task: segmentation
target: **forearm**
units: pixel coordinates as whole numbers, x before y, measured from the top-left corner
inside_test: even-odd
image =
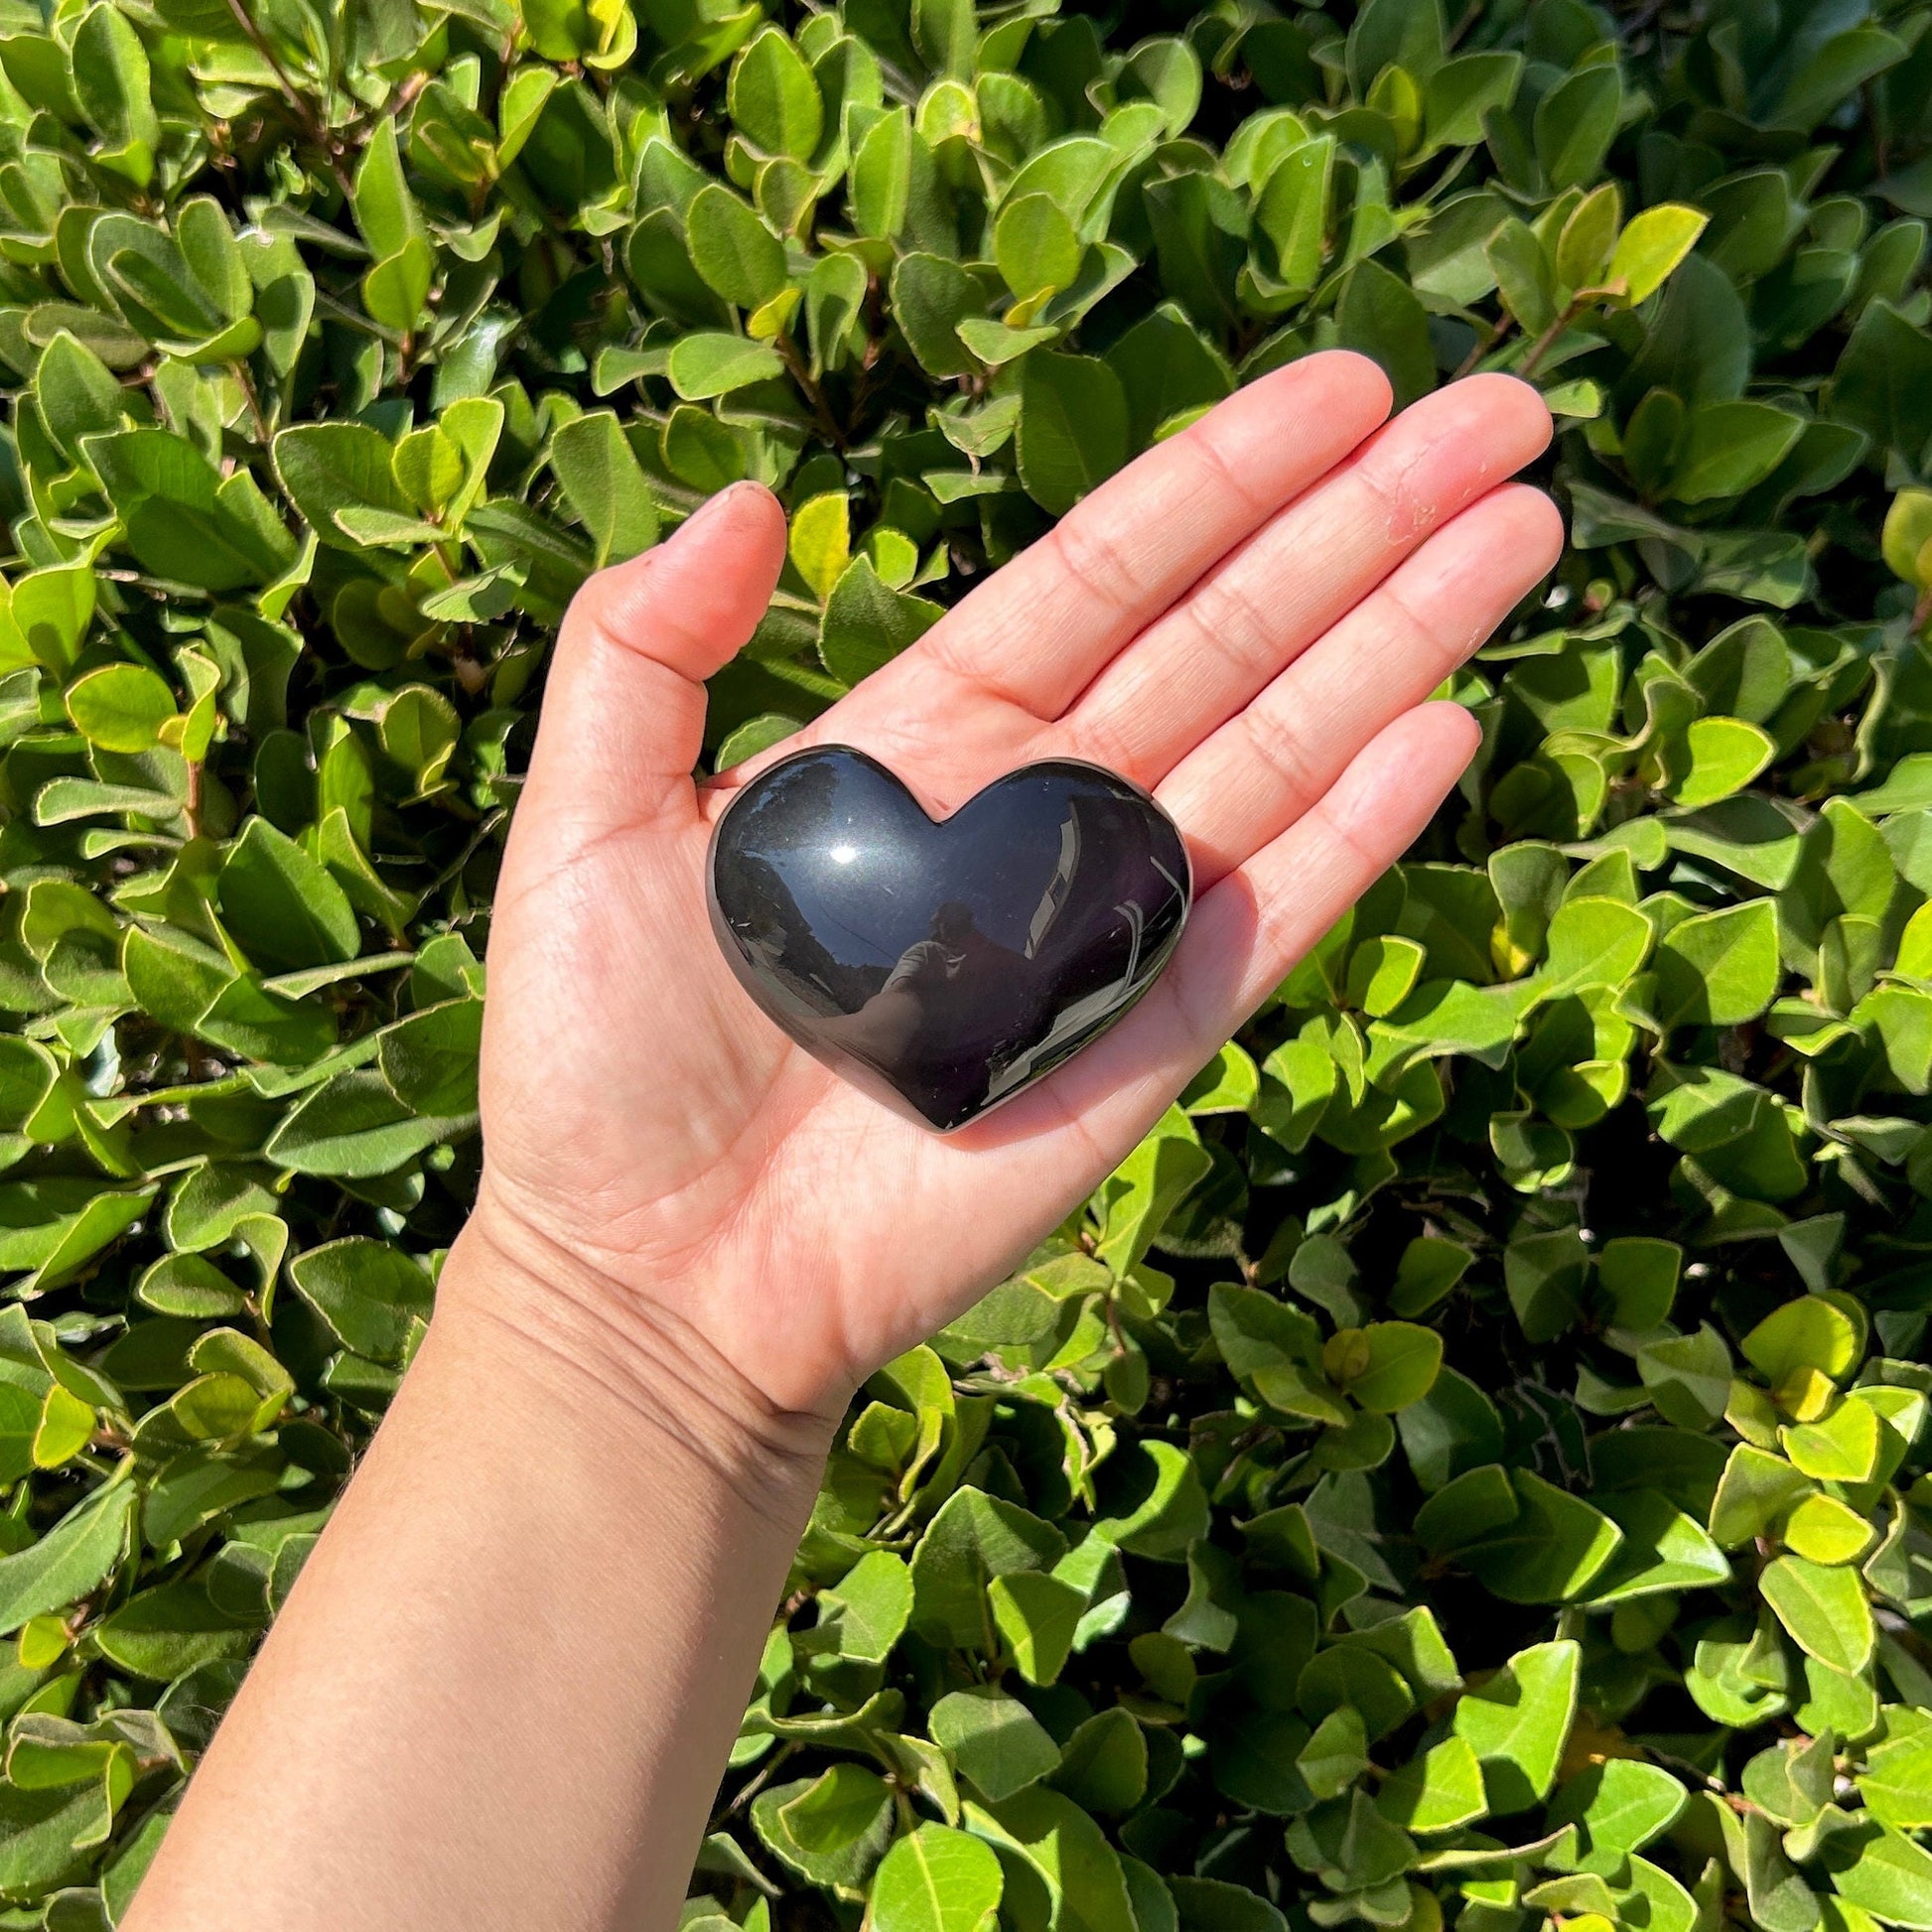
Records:
[[[672,1925],[715,1788],[815,1486],[823,1427],[761,1412],[697,1343],[637,1323],[615,1327],[582,1283],[535,1278],[536,1256],[510,1258],[473,1223],[446,1267],[437,1315],[422,1350],[203,1764],[127,1921],[127,1932],[302,1931],[649,1928]]]

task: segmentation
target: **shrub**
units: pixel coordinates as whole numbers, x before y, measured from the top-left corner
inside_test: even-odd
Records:
[[[776,741],[897,650],[1100,479],[1257,371],[1332,343],[1377,355],[1406,401],[1463,368],[1514,368],[1548,393],[1573,543],[1553,584],[1453,685],[1486,729],[1461,794],[1028,1269],[867,1386],[840,1441],[694,1882],[699,1917],[941,1931],[1252,1932],[1293,1926],[1674,1932],[1932,1929],[1932,1536],[1926,1516],[1932,1044],[1932,298],[1920,281],[1932,193],[1932,10],[1921,0],[1603,11],[1584,0],[1168,7],[864,0],[777,20],[729,0],[0,2],[0,355],[14,386],[0,482],[12,537],[0,618],[0,1482],[2,1926],[100,1927],[120,1914],[181,1784],[416,1343],[477,1173],[474,1066],[490,889],[554,621],[591,567],[638,551],[728,480],[762,478],[791,511],[791,568],[756,642],[714,684],[711,747],[721,763]]]

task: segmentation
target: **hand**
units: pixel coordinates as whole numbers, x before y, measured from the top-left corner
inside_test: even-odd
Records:
[[[1369,360],[1330,351],[1262,377],[1100,487],[1037,544],[983,584],[912,647],[772,754],[696,786],[707,679],[744,644],[764,610],[784,557],[785,520],[768,491],[743,483],[715,498],[663,545],[587,583],[565,618],[495,904],[482,1080],[486,1166],[474,1229],[609,1320],[612,1337],[687,1358],[769,1413],[831,1418],[871,1369],[949,1320],[1028,1252],[1132,1150],[1187,1080],[1334,920],[1413,841],[1474,752],[1478,727],[1458,706],[1425,701],[1554,564],[1561,518],[1542,492],[1501,481],[1544,450],[1551,422],[1534,390],[1499,374],[1453,383],[1387,423],[1390,388]],[[770,759],[823,740],[871,751],[941,814],[1014,765],[1060,755],[1095,760],[1153,790],[1189,841],[1197,902],[1169,970],[1119,1027],[1035,1088],[952,1137],[938,1139],[854,1090],[783,1036],[739,988],[708,929],[704,870],[709,832],[733,789]]]

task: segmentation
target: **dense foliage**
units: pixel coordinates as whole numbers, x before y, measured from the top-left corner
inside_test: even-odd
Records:
[[[0,0],[0,361],[6,372],[0,755],[0,1924],[91,1932],[119,1917],[189,1770],[418,1339],[477,1170],[475,1063],[490,889],[556,618],[586,571],[643,548],[730,479],[763,478],[791,512],[791,567],[758,639],[715,683],[712,746],[726,763],[810,718],[1129,457],[1261,369],[1336,342],[1379,356],[1406,400],[1463,368],[1507,367],[1543,385],[1562,426],[1554,474],[1574,534],[1554,586],[1454,685],[1486,730],[1460,797],[1028,1270],[869,1385],[840,1440],[693,1886],[695,1919],[915,1931],[1246,1932],[1328,1927],[1811,1932],[1932,1927],[1932,1373],[1924,1365],[1932,1245],[1932,7],[1924,0],[1654,0],[1618,18],[1584,0],[1173,7],[858,0],[820,12],[696,0]]]

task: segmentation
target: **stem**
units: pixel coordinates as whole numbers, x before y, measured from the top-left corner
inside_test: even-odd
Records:
[[[736,1814],[766,1784],[773,1775],[800,1748],[799,1739],[779,1739],[776,1748],[769,1754],[760,1770],[744,1786],[713,1823],[720,1823]]]
[[[298,90],[272,46],[249,16],[242,0],[227,0],[230,12],[250,42],[271,68],[279,84],[309,136],[327,154],[332,172],[346,199],[352,199],[352,185],[341,158],[312,102]]]
[[[1492,350],[1514,326],[1514,319],[1506,313],[1485,337],[1479,339],[1450,379],[1458,380],[1471,373],[1483,357]]]
[[[255,383],[244,357],[237,357],[231,364],[249,407],[259,442],[266,445],[271,437]]]
[[[843,456],[847,446],[845,435],[831,411],[820,386],[811,376],[802,356],[786,331],[781,330],[773,340],[773,346],[777,349],[789,372],[811,405],[821,430],[837,451]]]
[[[1518,372],[1526,379],[1534,373],[1541,360],[1561,334],[1577,319],[1587,305],[1584,296],[1580,295],[1569,304],[1534,342]]]

